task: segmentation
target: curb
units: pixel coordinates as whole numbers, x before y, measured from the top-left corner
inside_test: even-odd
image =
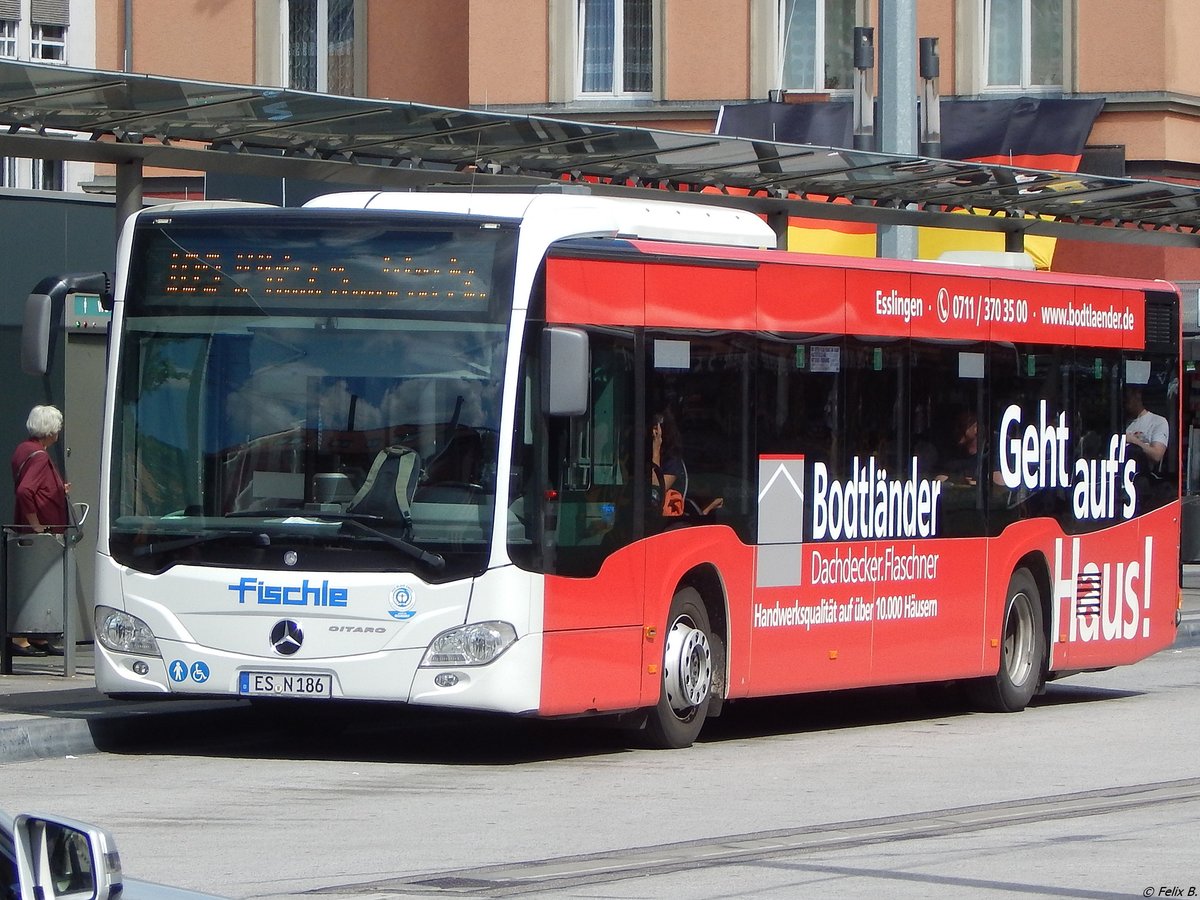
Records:
[[[12,723],[0,723],[0,764],[94,753],[98,749],[93,738],[89,722],[82,719],[30,718]]]
[[[254,715],[248,705],[237,701],[191,702],[164,701],[150,706],[141,703],[122,710],[119,701],[109,701],[102,709],[76,716],[58,716],[35,712],[10,714],[8,722],[0,714],[0,764],[109,751],[145,752],[164,743],[189,738],[211,740],[213,734],[228,733],[232,724]]]

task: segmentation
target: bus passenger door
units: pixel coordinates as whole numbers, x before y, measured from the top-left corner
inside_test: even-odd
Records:
[[[872,683],[875,624],[873,616],[877,578],[865,574],[881,543],[866,528],[859,484],[868,472],[897,471],[906,431],[897,420],[904,367],[903,343],[894,339],[871,340],[828,335],[774,335],[761,343],[759,398],[759,528],[755,587],[752,688],[758,694],[863,686]]]
[[[634,400],[634,344],[631,332],[589,329],[590,399],[584,415],[546,417],[543,563],[546,573],[544,620],[545,658],[541,713],[548,714],[633,707],[639,702],[645,550],[636,540],[640,535],[637,494],[634,481],[636,434]]]

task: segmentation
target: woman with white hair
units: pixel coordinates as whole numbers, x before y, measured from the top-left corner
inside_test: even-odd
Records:
[[[19,530],[40,533],[50,532],[61,533],[69,522],[67,501],[70,485],[64,482],[47,450],[59,439],[63,425],[63,414],[56,407],[39,405],[31,410],[26,423],[29,438],[18,445],[12,456],[11,463],[15,494],[15,509],[14,522]],[[61,653],[61,649],[49,641],[12,637],[11,652],[18,656],[42,656],[48,653]]]

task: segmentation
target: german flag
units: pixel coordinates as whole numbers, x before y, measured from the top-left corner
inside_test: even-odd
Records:
[[[1021,98],[1004,100],[941,100],[942,158],[1065,172],[1077,171],[1088,135],[1104,103],[1100,99]],[[844,102],[766,103],[724,106],[718,121],[718,134],[826,147],[852,147],[852,104]],[[788,247],[796,251],[865,257],[876,256],[876,230],[874,225],[795,217],[789,221]],[[932,259],[949,250],[1004,250],[1003,234],[940,228],[919,228],[918,233],[918,258]],[[1039,269],[1050,269],[1055,240],[1027,235],[1024,246]]]

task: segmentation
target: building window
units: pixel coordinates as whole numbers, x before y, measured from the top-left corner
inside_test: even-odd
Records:
[[[848,90],[853,88],[853,30],[855,26],[855,0],[778,0],[778,70],[777,83],[782,89],[796,91]]]
[[[983,0],[984,33],[984,85],[989,88],[1021,89],[1038,88],[1061,88],[1064,83],[1064,0]]]
[[[584,95],[626,95],[649,94],[653,91],[653,0],[578,0],[578,26],[579,94]]]
[[[18,21],[6,19],[0,19],[0,57],[7,58],[16,58],[18,54]]]
[[[355,91],[355,0],[286,0],[287,42],[286,64],[288,86],[296,89],[342,95],[353,95]]]
[[[31,59],[39,61],[60,62],[66,62],[66,26],[33,24],[31,34]]]
[[[36,61],[59,62],[66,62],[66,26],[55,25],[33,24],[31,35],[31,59]]]
[[[63,162],[54,160],[33,159],[32,164],[32,186],[33,190],[62,191],[64,182]]]

